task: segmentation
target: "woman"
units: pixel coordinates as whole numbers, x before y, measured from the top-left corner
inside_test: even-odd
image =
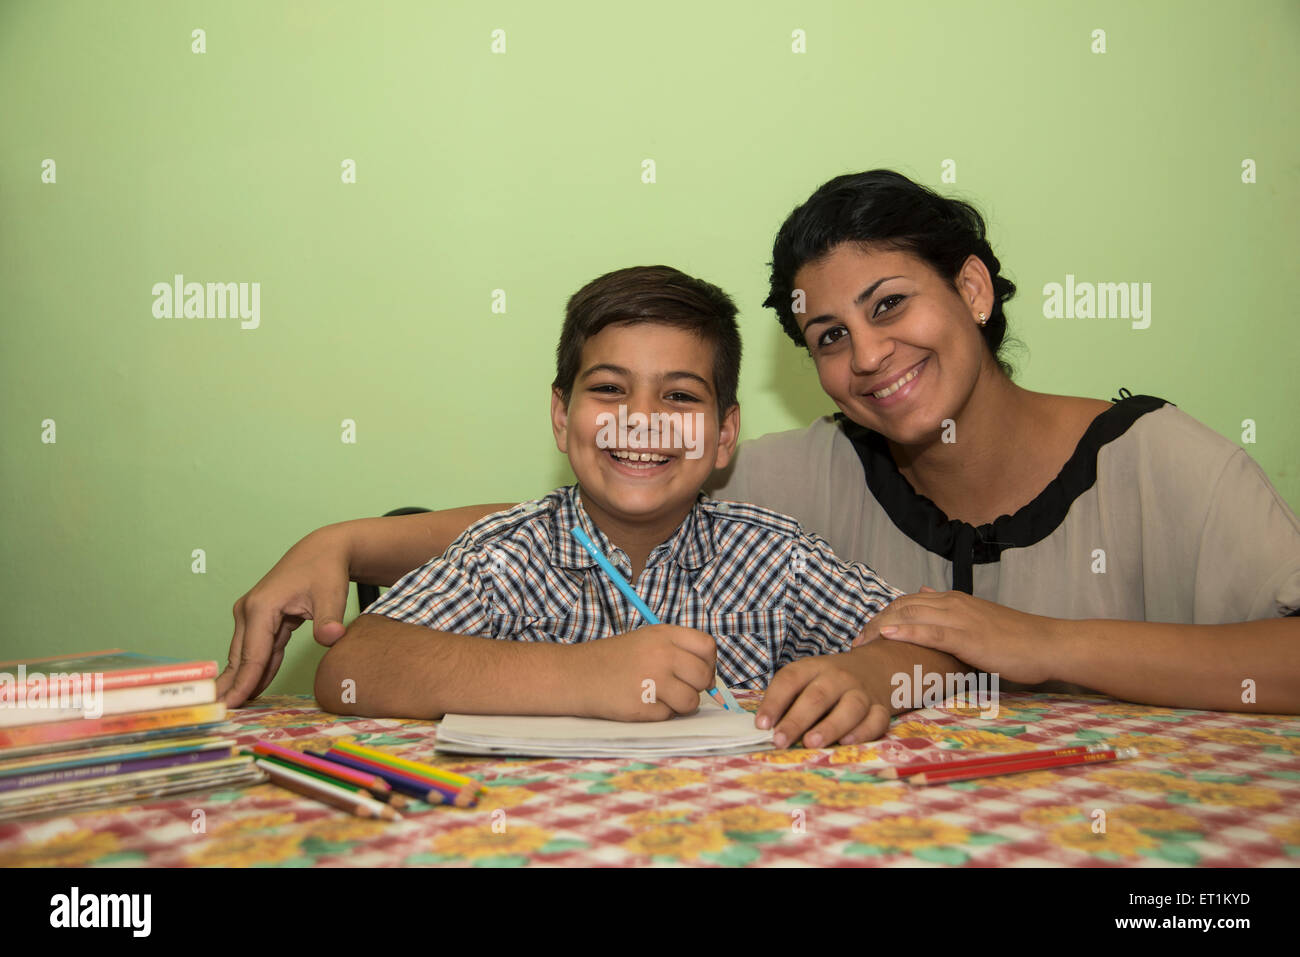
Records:
[[[790,215],[775,240],[769,300],[785,330],[815,361],[822,387],[842,412],[807,428],[745,443],[715,496],[755,502],[793,515],[849,558],[867,562],[895,586],[911,591],[874,620],[870,639],[893,647],[889,668],[913,661],[928,669],[971,665],[1020,684],[1083,688],[1149,704],[1240,711],[1300,712],[1300,523],[1246,453],[1158,398],[1128,397],[1117,403],[1029,392],[1014,384],[997,356],[1007,327],[1002,305],[1015,293],[988,244],[980,214],[887,170],[835,178]],[[232,707],[270,684],[292,630],[311,616],[322,644],[338,640],[349,579],[390,583],[440,550],[492,506],[328,526],[298,543],[236,606],[230,663],[218,686]],[[802,691],[795,680],[773,682],[758,716],[774,721]],[[782,724],[789,741],[812,724]]]

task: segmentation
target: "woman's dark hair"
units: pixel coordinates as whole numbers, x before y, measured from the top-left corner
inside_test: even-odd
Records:
[[[952,282],[971,253],[981,258],[993,279],[994,301],[989,319],[979,330],[1000,367],[1009,376],[1013,371],[1002,355],[1007,324],[1002,304],[1014,296],[1016,285],[999,274],[1000,264],[987,241],[984,219],[969,203],[944,197],[892,170],[876,170],[839,176],[824,184],[783,222],[774,243],[769,295],[763,304],[775,310],[785,332],[800,346],[806,345],[791,307],[795,276],[800,268],[829,254],[839,244],[846,243],[908,251],[926,262],[940,275]]]
[[[556,355],[556,377],[552,384],[567,405],[577,376],[584,344],[607,326],[617,323],[661,323],[690,331],[713,348],[713,382],[720,420],[731,406],[736,405],[741,355],[741,340],[736,319],[737,307],[719,287],[665,265],[619,269],[601,276],[584,286],[569,299]]]

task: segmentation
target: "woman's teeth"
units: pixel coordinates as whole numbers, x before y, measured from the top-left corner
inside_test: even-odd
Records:
[[[648,469],[669,461],[669,457],[653,453],[640,453],[621,450],[610,450],[610,454],[628,466],[633,468]]]
[[[915,378],[919,374],[921,366],[918,366],[906,375],[887,388],[872,393],[873,396],[879,399],[885,398],[895,393],[903,386]]]

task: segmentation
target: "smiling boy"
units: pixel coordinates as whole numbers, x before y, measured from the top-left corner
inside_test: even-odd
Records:
[[[901,592],[885,584],[864,564],[840,562],[821,538],[804,533],[793,519],[755,506],[709,500],[700,491],[714,469],[728,465],[736,446],[740,422],[736,397],[741,347],[733,303],[720,289],[667,266],[625,268],[598,278],[570,298],[558,348],[550,416],[557,446],[568,458],[578,483],[473,524],[442,556],[405,575],[330,648],[316,673],[316,699],[327,710],[373,716],[435,717],[447,712],[580,715],[626,720],[659,720],[697,710],[700,691],[713,687],[715,669],[728,686],[762,690],[782,667],[800,668],[789,710],[809,744],[862,741],[881,733],[888,719],[889,678],[871,667],[871,646],[848,650],[866,622]],[[634,609],[569,533],[579,524],[665,624],[645,626]],[[654,701],[643,696],[646,678],[654,681]]]

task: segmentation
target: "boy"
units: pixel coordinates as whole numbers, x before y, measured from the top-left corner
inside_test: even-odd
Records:
[[[447,712],[585,715],[624,720],[660,720],[697,710],[700,691],[713,687],[715,668],[728,686],[765,689],[777,670],[798,660],[842,651],[803,669],[807,680],[782,684],[802,694],[792,707],[827,715],[804,739],[809,745],[866,740],[881,733],[888,719],[888,689],[849,645],[870,618],[900,594],[863,565],[840,562],[822,539],[804,533],[793,519],[754,506],[711,501],[699,492],[712,471],[728,464],[738,442],[739,414],[736,398],[741,348],[734,303],[719,289],[667,266],[626,268],[598,278],[570,298],[559,345],[550,416],[557,445],[568,457],[578,484],[486,518],[467,529],[445,553],[403,577],[330,648],[316,674],[316,696],[323,709],[376,716],[433,717]],[[579,524],[665,624],[648,626],[569,532]],[[344,705],[341,692],[348,678],[356,695]]]

